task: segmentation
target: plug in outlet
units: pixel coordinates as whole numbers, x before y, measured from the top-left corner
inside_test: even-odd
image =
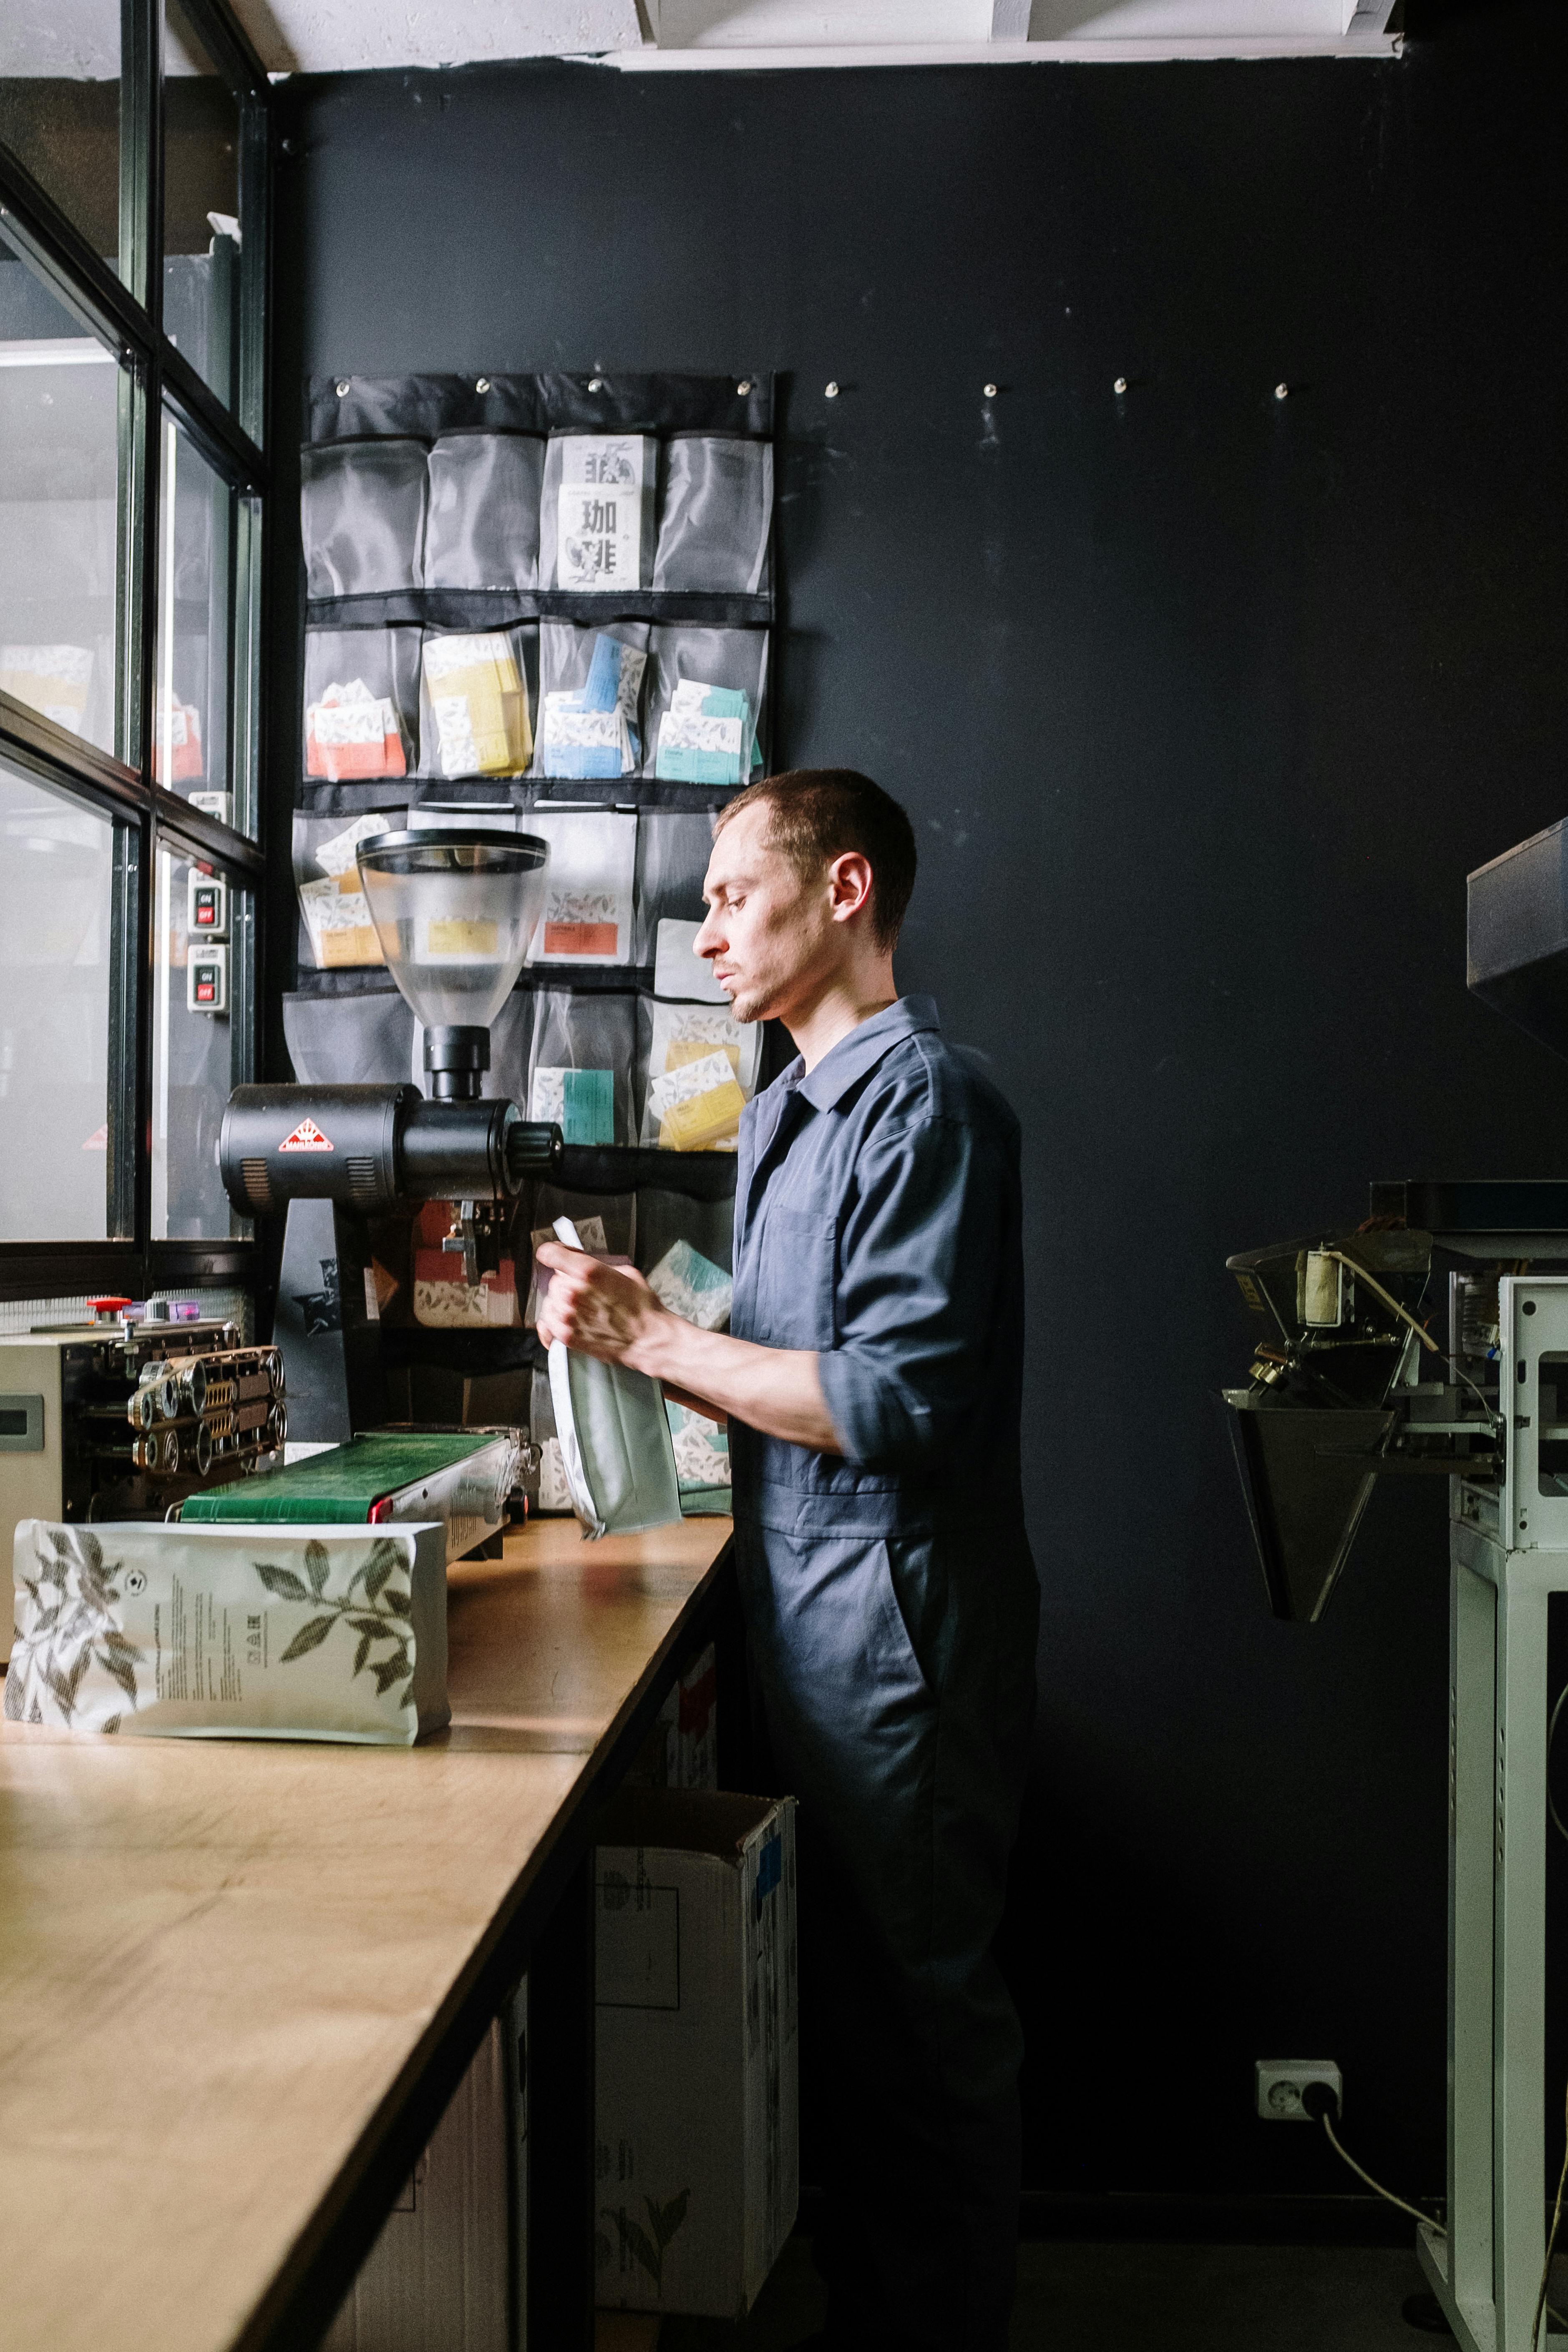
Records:
[[[1302,2107],[1302,2095],[1311,2084],[1323,2084],[1331,2089],[1337,2104],[1342,2108],[1342,2080],[1338,2064],[1329,2061],[1258,2061],[1255,2063],[1257,2112],[1264,2120],[1311,2120]]]

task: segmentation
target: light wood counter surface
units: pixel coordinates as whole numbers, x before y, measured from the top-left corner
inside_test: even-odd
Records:
[[[589,1795],[594,1764],[677,1660],[694,1604],[710,1590],[731,1522],[712,1518],[585,1546],[572,1521],[544,1521],[508,1536],[504,1561],[460,1563],[452,1570],[449,1613],[451,1730],[412,1750],[284,1743],[103,1738],[4,1724],[0,1753],[0,2348],[19,2352],[221,2352],[266,2341],[286,2280],[317,2254],[543,1864]]]

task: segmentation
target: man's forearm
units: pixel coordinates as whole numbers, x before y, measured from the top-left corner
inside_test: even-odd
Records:
[[[670,1314],[661,1315],[625,1358],[628,1364],[673,1388],[707,1402],[721,1413],[731,1414],[765,1434],[837,1455],[842,1449],[825,1401],[815,1351],[778,1349],[696,1328]]]

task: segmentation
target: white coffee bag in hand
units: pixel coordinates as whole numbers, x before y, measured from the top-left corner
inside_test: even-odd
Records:
[[[406,1745],[447,1723],[445,1528],[437,1522],[396,1527],[107,1523],[89,1528],[28,1519],[16,1526],[14,1551],[15,1635],[4,1704],[8,1719],[75,1730],[152,1735],[318,1738],[344,1742]]]

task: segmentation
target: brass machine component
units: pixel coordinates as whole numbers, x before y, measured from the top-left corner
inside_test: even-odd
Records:
[[[1391,1223],[1285,1243],[1228,1260],[1248,1309],[1273,1325],[1269,1338],[1254,1344],[1247,1388],[1222,1391],[1269,1601],[1279,1615],[1316,1620],[1327,1604],[1379,1475],[1426,1474],[1493,1483],[1502,1465],[1503,1435],[1496,1383],[1497,1261],[1483,1262],[1424,1231]],[[1431,1327],[1445,1321],[1455,1334],[1447,1347]]]

